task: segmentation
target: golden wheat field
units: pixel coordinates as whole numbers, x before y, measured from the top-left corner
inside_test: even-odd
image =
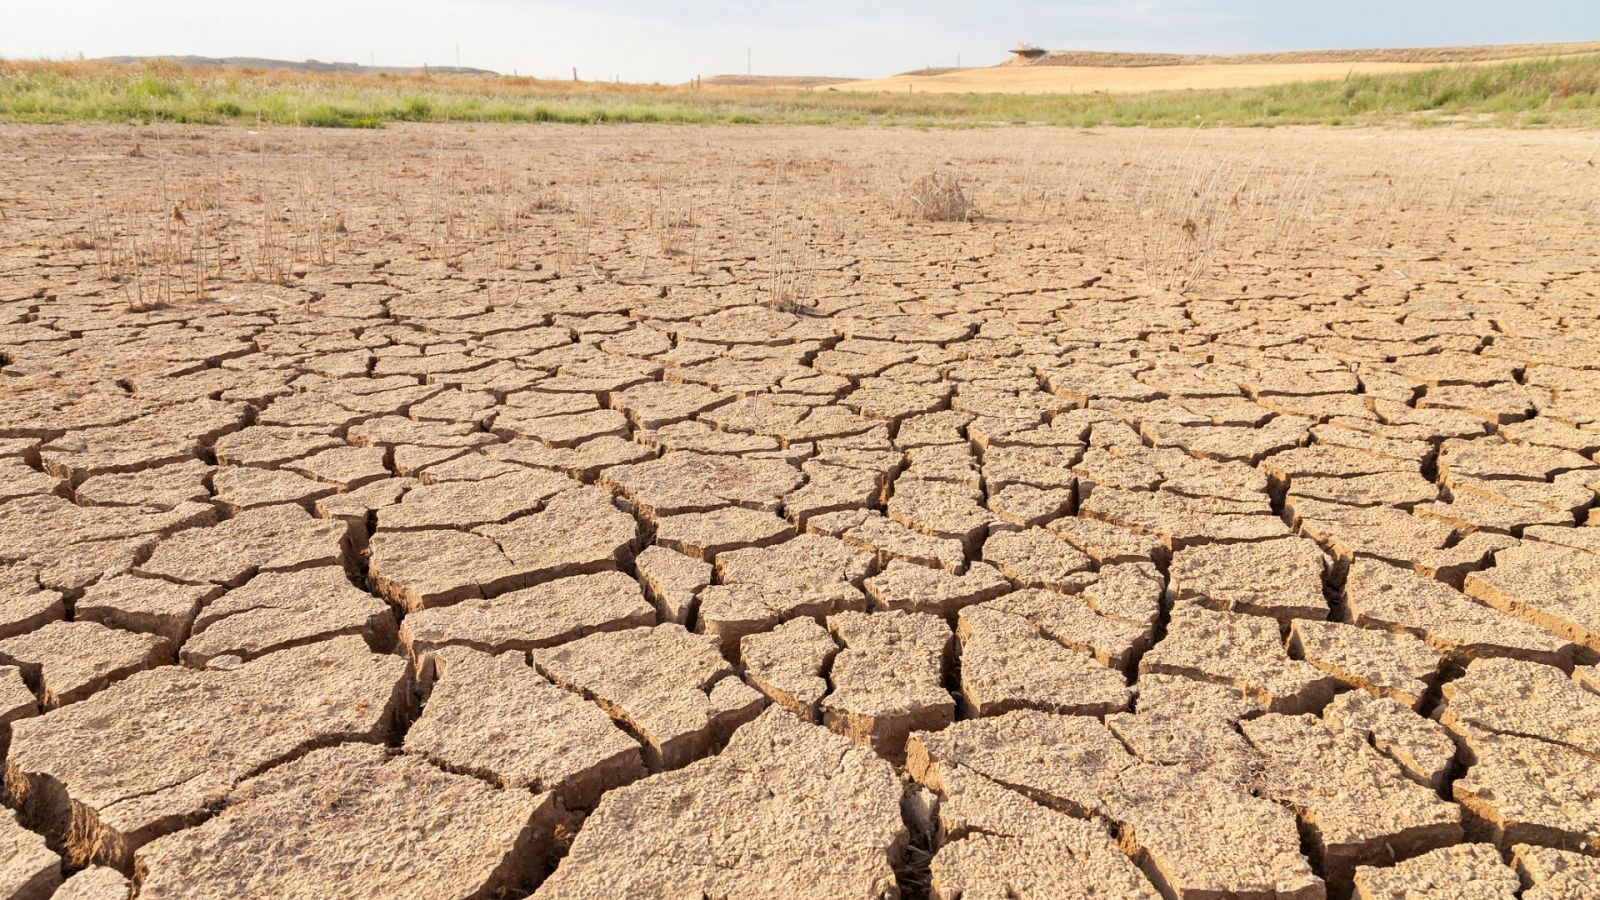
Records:
[[[855,92],[1054,94],[1088,94],[1092,93],[1137,94],[1158,91],[1239,89],[1304,82],[1336,81],[1354,75],[1390,75],[1416,73],[1438,68],[1438,64],[1426,63],[1353,61],[1293,63],[1148,66],[1135,67],[1059,66],[992,67],[946,71],[928,75],[916,73],[834,84],[828,89]],[[1466,62],[1462,66],[1494,64]]]
[[[1057,94],[1137,94],[1159,91],[1217,90],[1250,88],[1306,82],[1339,81],[1358,76],[1415,74],[1446,67],[1469,68],[1589,56],[1600,50],[1600,42],[1565,43],[1377,50],[1316,51],[1215,55],[1108,53],[1059,51],[1031,60],[1014,58],[1010,63],[996,66],[915,71],[883,78],[855,80],[831,85],[834,90],[859,92]]]
[[[1270,131],[409,125],[368,132],[238,126],[0,125],[0,569],[0,897],[322,897],[1225,898],[1600,897],[1600,156],[1592,132],[1285,128]]]

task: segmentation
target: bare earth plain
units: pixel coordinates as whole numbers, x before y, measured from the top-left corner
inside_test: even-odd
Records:
[[[0,897],[782,897],[1575,898],[1600,896],[1600,190],[1593,134],[1556,131],[910,131],[436,126],[374,132],[94,127],[0,128],[0,754]],[[968,222],[907,219],[907,186],[930,171],[956,176],[973,204]]]

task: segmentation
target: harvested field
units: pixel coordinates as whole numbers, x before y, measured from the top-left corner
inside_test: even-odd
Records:
[[[1073,94],[1138,94],[1161,91],[1203,91],[1234,90],[1301,83],[1347,81],[1353,77],[1414,75],[1443,67],[1498,67],[1510,62],[1535,62],[1587,56],[1600,52],[1600,43],[1587,43],[1364,51],[1318,51],[1242,54],[1227,56],[1056,51],[1036,59],[1014,61],[995,66],[953,69],[931,68],[882,78],[855,80],[832,85],[834,90],[861,92]]]
[[[0,755],[0,897],[240,897],[1382,897],[1470,882],[1476,897],[1569,898],[1600,891],[1600,173],[1592,133],[1386,130],[933,132],[764,128],[398,126],[381,132],[104,126],[0,127]],[[923,184],[960,184],[961,216],[907,215],[903,197]]]
[[[1600,41],[1582,42],[1425,47],[1280,51],[1228,54],[1190,54],[1055,50],[1033,58],[1013,58],[1006,65],[1035,66],[1135,67],[1189,65],[1271,64],[1296,64],[1322,62],[1384,62],[1441,64],[1543,58],[1600,52]]]

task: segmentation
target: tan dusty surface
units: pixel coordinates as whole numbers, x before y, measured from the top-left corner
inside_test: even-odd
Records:
[[[394,128],[380,133],[99,128],[0,130],[0,756],[0,896],[743,897],[1584,897],[1600,890],[1600,168],[1594,135],[1559,132],[913,132],[745,129]],[[959,176],[978,214],[971,222],[911,223],[893,215],[900,186],[936,169]]]
[[[850,81],[827,86],[828,90],[865,92],[1066,94],[1100,92],[1129,93],[1170,90],[1243,88],[1296,82],[1340,80],[1352,74],[1397,74],[1440,68],[1441,62],[1350,61],[1268,62],[1134,66],[1059,65],[1009,66],[947,70],[932,75],[904,74],[884,78]],[[1448,65],[1492,65],[1513,60],[1456,61]],[[1527,57],[1540,60],[1547,56]]]

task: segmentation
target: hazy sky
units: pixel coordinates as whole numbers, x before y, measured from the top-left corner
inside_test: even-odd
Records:
[[[819,0],[815,2],[702,0],[655,3],[603,0],[584,3],[500,0],[0,0],[0,55],[7,58],[177,54],[265,57],[403,65],[436,64],[463,64],[528,75],[569,77],[573,65],[585,79],[679,82],[697,75],[744,72],[749,47],[754,73],[877,76],[930,65],[990,65],[1020,40],[1052,48],[1202,52],[1525,42],[1600,39],[1600,0],[983,0],[920,0]]]

